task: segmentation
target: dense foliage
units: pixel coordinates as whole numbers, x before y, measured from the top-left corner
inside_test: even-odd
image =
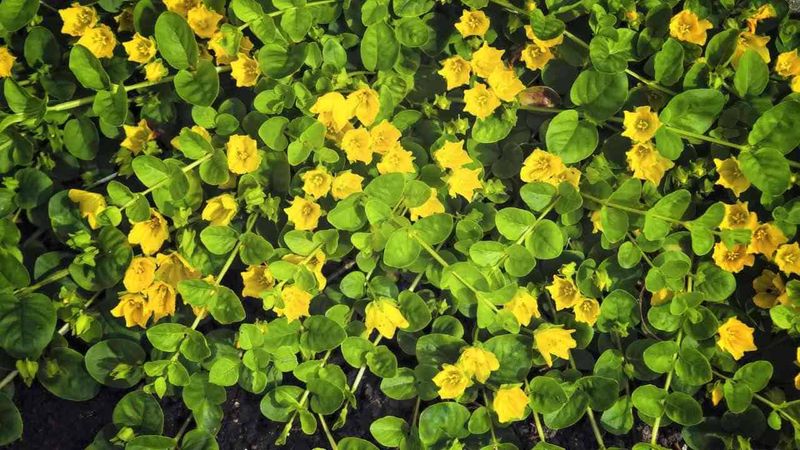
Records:
[[[3,80],[0,127],[0,445],[19,440],[24,424],[13,398],[35,382],[64,400],[88,401],[102,389],[127,390],[90,449],[215,449],[227,392],[233,385],[255,394],[281,445],[299,434],[323,434],[332,449],[558,449],[545,439],[588,423],[595,438],[582,448],[606,448],[606,442],[660,450],[659,430],[677,430],[690,449],[800,448],[800,280],[800,202],[796,199],[800,124],[800,24],[784,0],[390,0],[102,0],[74,3],[31,0],[1,0],[0,76]],[[365,376],[379,380],[381,395],[414,404],[410,417],[388,410],[359,437],[336,431],[360,412],[356,397]],[[191,417],[176,436],[166,436],[159,398],[180,397]]]

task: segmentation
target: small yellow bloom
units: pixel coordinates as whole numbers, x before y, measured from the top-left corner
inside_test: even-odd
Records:
[[[189,10],[190,10],[199,4],[201,0],[164,0],[164,3],[168,10],[179,14],[186,17]]]
[[[370,144],[374,153],[385,154],[396,147],[402,135],[400,131],[391,122],[384,120],[370,130]]]
[[[325,288],[327,281],[322,271],[326,261],[326,254],[319,248],[315,253],[308,258],[300,255],[290,254],[285,255],[282,259],[293,264],[299,265],[302,264],[313,273],[317,281],[317,287],[320,292]]]
[[[722,350],[731,354],[735,360],[741,359],[745,352],[757,350],[753,337],[754,328],[749,327],[740,321],[735,317],[731,317],[723,324],[718,329],[719,339],[717,343]]]
[[[446,89],[450,90],[469,83],[471,72],[471,67],[469,62],[459,56],[453,56],[442,61],[442,68],[437,72],[446,80]]]
[[[502,57],[505,51],[489,46],[488,44],[484,43],[482,47],[473,53],[471,61],[471,66],[474,73],[481,78],[487,78],[497,69],[503,67]]]
[[[199,279],[201,275],[199,271],[194,268],[184,257],[177,252],[173,252],[166,254],[158,253],[156,256],[157,269],[155,273],[156,279],[170,284],[173,288],[177,288],[179,282],[184,280],[195,279]]]
[[[68,35],[77,37],[83,35],[89,29],[95,26],[98,20],[97,14],[93,7],[82,6],[75,1],[70,7],[59,10],[59,14],[63,22],[61,32]]]
[[[370,132],[364,128],[353,128],[344,133],[340,146],[344,151],[348,161],[352,163],[358,161],[368,164],[372,161],[372,152],[370,140]]]
[[[792,91],[796,93],[800,92],[800,75],[793,77],[790,83],[790,87]]]
[[[799,373],[795,376],[794,381],[794,386],[796,390],[800,390],[800,373]]]
[[[719,178],[716,183],[717,184],[732,190],[737,197],[749,188],[751,184],[741,171],[738,161],[735,157],[730,157],[724,160],[714,159],[714,162]]]
[[[572,279],[570,278],[558,276],[554,276],[553,283],[546,287],[546,288],[554,302],[557,310],[561,310],[575,306],[581,298],[580,292]]]
[[[776,252],[774,260],[780,270],[786,274],[800,274],[800,245],[796,242],[793,243],[781,245]]]
[[[230,171],[236,174],[243,174],[250,173],[258,169],[262,159],[257,148],[257,142],[249,136],[236,134],[229,137],[226,145],[228,166]]]
[[[432,380],[438,388],[438,393],[441,399],[445,400],[450,399],[455,399],[461,396],[468,387],[472,385],[472,381],[463,369],[455,365],[447,364],[443,364],[442,370],[435,375]]]
[[[739,34],[737,46],[731,60],[733,66],[736,67],[740,58],[748,49],[752,49],[761,57],[764,62],[768,63],[772,60],[767,45],[770,40],[770,36],[760,36],[746,31]]]
[[[496,392],[493,400],[492,407],[498,417],[498,422],[503,423],[517,421],[523,419],[526,415],[526,411],[529,401],[528,397],[520,386],[508,386],[504,385]]]
[[[151,209],[151,214],[150,219],[140,222],[134,223],[128,236],[129,243],[135,245],[140,245],[143,253],[146,255],[152,255],[158,251],[169,237],[168,226],[166,219],[157,211]]]
[[[693,43],[699,45],[705,45],[707,37],[707,31],[713,28],[712,23],[706,19],[700,20],[698,16],[693,12],[688,10],[684,10],[671,18],[669,26],[671,36],[676,39],[681,41]]]
[[[528,326],[533,317],[539,318],[541,316],[538,305],[537,299],[525,288],[519,288],[510,301],[504,305],[504,309],[508,310],[513,314],[517,321],[522,326]]]
[[[560,185],[562,182],[566,182],[570,184],[576,188],[578,188],[580,181],[581,175],[581,171],[576,168],[572,167],[568,167],[563,171],[557,174],[547,182],[556,186]]]
[[[787,242],[787,238],[778,227],[771,223],[759,224],[753,231],[748,246],[748,252],[762,254],[770,258],[775,252],[779,246]]]
[[[257,61],[244,53],[239,53],[236,59],[231,64],[231,73],[236,82],[236,87],[248,87],[255,86],[260,75],[260,69]]]
[[[262,292],[272,289],[275,285],[275,279],[266,263],[261,265],[249,266],[247,270],[241,273],[243,284],[242,297],[248,297],[259,298]]]
[[[535,41],[528,44],[522,51],[521,58],[529,70],[539,70],[544,68],[548,62],[554,58],[554,55],[549,48],[540,42]]]
[[[148,288],[155,280],[156,262],[153,257],[134,257],[131,261],[124,275],[123,282],[124,287],[128,292],[135,293],[141,292]]]
[[[597,300],[590,298],[582,298],[572,307],[575,315],[576,321],[586,323],[591,326],[595,324],[600,314],[600,305]]]
[[[82,217],[86,218],[91,228],[96,230],[98,227],[97,216],[106,208],[107,204],[103,195],[86,191],[75,189],[70,189],[68,192],[68,197],[72,202],[77,203]]]
[[[158,322],[161,318],[174,315],[176,308],[176,296],[175,289],[170,285],[164,282],[157,281],[147,288],[146,292],[147,298],[146,309],[152,312],[154,322]]]
[[[244,54],[249,56],[254,46],[251,40],[246,36],[242,36],[237,51],[232,54],[228,53],[224,44],[225,33],[218,31],[208,40],[208,47],[210,51],[214,52],[215,58],[217,65],[223,65],[231,63],[236,58],[238,54]]]
[[[136,293],[129,293],[121,295],[118,305],[110,311],[112,316],[120,318],[124,317],[126,326],[130,328],[136,325],[146,329],[147,322],[153,313],[146,306],[146,299],[142,294]]]
[[[317,203],[305,199],[301,197],[295,197],[290,207],[284,209],[288,217],[288,220],[292,222],[297,230],[313,230],[318,226],[318,222],[321,216],[321,207]]]
[[[759,21],[777,17],[777,13],[772,5],[768,3],[762,5],[748,17],[746,21],[749,32],[755,33]]]
[[[711,400],[713,406],[717,406],[721,401],[724,397],[724,392],[723,387],[721,383],[715,383],[712,389],[711,394]]]
[[[146,64],[144,68],[145,72],[145,77],[147,81],[158,81],[168,74],[168,69],[165,67],[160,59],[159,59]]]
[[[752,284],[755,294],[753,300],[757,307],[768,309],[778,304],[789,304],[788,294],[783,280],[780,274],[765,269],[760,276],[753,279]]]
[[[509,68],[498,68],[488,77],[487,81],[492,91],[501,101],[510,102],[516,100],[518,94],[525,89],[525,85],[520,81],[513,69]]]
[[[651,142],[634,144],[630,150],[626,153],[629,169],[633,171],[633,176],[638,179],[649,181],[658,186],[666,171],[674,167],[674,163],[660,154]]]
[[[634,142],[641,143],[651,140],[655,135],[661,124],[657,114],[651,110],[650,106],[641,106],[636,108],[633,112],[629,111],[625,111],[623,124],[625,129],[622,135],[628,137]]]
[[[553,363],[552,358],[553,355],[564,359],[569,359],[570,355],[569,350],[577,347],[577,343],[571,335],[576,331],[574,330],[548,325],[540,325],[534,332],[534,340],[536,348],[545,360],[546,364],[551,367]]]
[[[126,137],[120,145],[124,148],[129,149],[135,156],[144,150],[148,142],[154,139],[156,136],[155,132],[149,128],[147,121],[142,118],[136,126],[123,125],[123,127]]]
[[[427,217],[436,214],[445,213],[445,207],[439,199],[436,189],[432,188],[429,198],[422,204],[416,207],[409,208],[410,217],[411,221],[415,221],[421,218]]]
[[[101,24],[92,28],[85,32],[76,43],[85,47],[97,58],[112,58],[114,50],[117,43],[115,35],[110,28],[106,25]]]
[[[400,143],[396,142],[382,157],[380,162],[375,166],[380,174],[395,173],[415,173],[415,168],[413,164],[414,159],[415,159],[411,151],[404,149]]]
[[[365,323],[368,336],[373,330],[377,329],[380,335],[389,339],[393,338],[398,328],[402,329],[406,328],[410,325],[394,301],[387,298],[380,298],[369,303],[365,309]]]
[[[317,168],[303,173],[301,177],[303,183],[302,190],[313,199],[318,199],[327,195],[331,188],[333,178],[322,166]]]
[[[745,245],[739,244],[735,245],[732,249],[722,242],[715,244],[712,257],[717,266],[729,272],[737,273],[747,266],[752,266],[754,262],[754,256],[748,253]]]
[[[478,347],[467,347],[460,355],[456,365],[462,369],[468,376],[473,377],[480,383],[485,383],[493,371],[499,370],[500,366],[498,359],[492,352]]]
[[[274,310],[278,316],[285,316],[289,323],[302,317],[307,317],[310,315],[309,310],[311,301],[314,296],[295,285],[287,285],[281,291],[281,297],[284,307],[275,307]]]
[[[136,32],[131,40],[123,43],[123,47],[128,55],[128,60],[134,62],[142,64],[146,63],[152,59],[157,53],[155,41],[151,38],[143,36]]]
[[[230,194],[222,194],[207,200],[205,207],[202,212],[202,219],[209,222],[214,226],[227,226],[236,214],[238,209],[238,205],[234,196]]]
[[[590,218],[592,225],[592,233],[601,233],[603,230],[601,218],[601,214],[600,210],[596,210],[591,213]]]
[[[331,190],[331,193],[334,199],[341,200],[346,198],[355,193],[362,192],[362,183],[364,179],[362,176],[353,173],[349,170],[341,172],[333,179]]]
[[[476,83],[473,88],[464,91],[464,103],[465,101],[464,111],[469,113],[475,116],[479,119],[484,119],[491,115],[501,104],[500,101],[493,91],[489,90],[486,85],[480,83]]]
[[[537,182],[549,182],[559,174],[565,171],[566,167],[559,156],[550,153],[537,148],[524,160],[520,173],[521,180],[526,183]]]
[[[447,178],[448,192],[451,197],[455,197],[459,195],[463,197],[468,201],[472,201],[476,190],[482,189],[483,185],[481,177],[481,169],[476,169],[459,168],[452,170],[451,175]]]
[[[758,225],[758,218],[755,212],[749,212],[748,202],[738,202],[732,205],[726,204],[724,205],[725,213],[722,221],[719,226],[720,229],[747,229],[754,230]]]
[[[650,302],[652,306],[657,306],[662,305],[666,303],[673,297],[674,293],[666,288],[663,288],[653,293],[651,297]]]
[[[442,147],[433,153],[433,155],[435,160],[442,169],[457,169],[473,162],[472,158],[469,155],[463,148],[464,141],[462,140],[456,142],[446,141]]]
[[[775,68],[775,72],[779,75],[785,78],[791,78],[800,75],[800,56],[797,49],[781,53],[780,53],[776,61]]]
[[[320,116],[320,120],[324,122],[322,116],[329,116],[331,124],[336,131],[341,131],[345,126],[349,124],[349,120],[353,117],[354,113],[352,109],[352,103],[348,103],[345,97],[340,92],[329,92],[319,97],[313,106],[308,110],[311,112]]]
[[[10,77],[12,73],[13,66],[16,60],[16,58],[9,50],[6,46],[0,46],[0,78]]]
[[[187,22],[196,35],[202,38],[211,38],[218,30],[218,26],[223,17],[215,11],[208,8],[201,2],[199,5],[189,10],[187,14]]]
[[[459,22],[455,24],[455,28],[458,30],[462,37],[476,36],[483,37],[490,27],[490,20],[483,11],[470,11],[464,10],[460,18]]]
[[[348,109],[352,110],[358,120],[365,126],[370,126],[374,121],[378,114],[380,107],[380,101],[378,93],[374,90],[368,87],[363,87],[353,92],[347,96],[346,100],[348,104]]]

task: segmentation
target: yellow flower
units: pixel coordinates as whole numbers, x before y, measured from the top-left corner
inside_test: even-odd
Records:
[[[313,273],[317,281],[318,290],[322,291],[325,287],[327,282],[322,270],[326,261],[326,254],[319,248],[314,254],[309,257],[306,262],[306,257],[293,254],[287,254],[282,259],[293,264],[300,265],[301,263]]]
[[[800,92],[800,75],[793,77],[790,83],[790,87],[792,91],[796,93]]]
[[[715,244],[712,257],[717,266],[729,272],[736,273],[740,271],[746,266],[752,266],[754,262],[754,256],[747,253],[746,245],[738,244],[731,249],[725,244],[720,242]]]
[[[652,306],[658,306],[664,304],[668,301],[674,296],[673,292],[665,288],[663,288],[653,293],[651,297],[650,302]]]
[[[114,34],[108,26],[101,24],[85,32],[76,43],[85,47],[97,58],[111,58],[117,42]]]
[[[451,174],[447,179],[449,196],[454,197],[460,195],[468,201],[472,201],[475,191],[483,187],[481,176],[481,169],[476,169],[459,168],[452,170]]]
[[[110,311],[112,316],[120,318],[124,316],[126,327],[132,327],[136,325],[146,329],[147,323],[153,312],[146,308],[146,299],[142,294],[136,293],[130,293],[121,295],[118,305]]]
[[[284,209],[288,217],[288,220],[292,222],[297,230],[313,230],[318,226],[318,222],[321,216],[321,207],[316,203],[296,196],[292,202],[290,207]]]
[[[187,14],[187,22],[196,35],[202,38],[211,38],[218,30],[218,24],[224,17],[216,12],[206,7],[204,3],[200,2],[199,5],[189,10]]]
[[[378,93],[374,90],[368,87],[363,87],[353,92],[347,96],[346,100],[348,104],[348,109],[352,111],[358,119],[363,125],[368,126],[372,124],[377,116],[380,108],[380,101]]]
[[[330,120],[330,123],[335,131],[340,131],[347,125],[353,116],[352,103],[348,103],[344,96],[340,93],[336,92],[329,92],[319,97],[313,106],[308,110],[313,113],[320,115],[320,119],[324,124],[329,120],[323,120],[327,115]]]
[[[148,288],[153,283],[155,279],[156,261],[151,257],[134,257],[125,272],[123,280],[123,285],[128,292],[135,293],[141,292]]]
[[[559,174],[565,171],[566,167],[559,156],[550,153],[537,148],[524,160],[520,173],[521,180],[526,183],[537,182],[549,182]]]
[[[402,329],[406,328],[410,325],[394,301],[387,298],[381,298],[368,303],[365,309],[365,321],[366,329],[368,336],[373,330],[377,329],[379,334],[385,338],[393,338],[398,328]]]
[[[147,63],[144,68],[145,72],[145,77],[147,81],[158,81],[168,74],[167,68],[165,67],[160,59]]]
[[[529,70],[539,70],[545,67],[548,62],[554,58],[554,55],[548,47],[539,42],[534,41],[534,42],[528,44],[522,51],[521,58]]]
[[[465,101],[464,111],[469,113],[475,116],[479,119],[484,119],[491,115],[501,104],[500,101],[493,91],[489,90],[486,85],[477,82],[474,87],[464,91],[464,103]]]
[[[107,204],[103,195],[86,191],[75,189],[70,189],[68,192],[68,197],[72,202],[77,203],[82,217],[86,218],[91,228],[96,230],[98,227],[97,216],[106,208]]]
[[[175,289],[170,285],[164,282],[157,281],[147,288],[146,292],[147,298],[146,309],[152,313],[154,322],[158,322],[161,318],[174,315],[176,308],[176,296]]]
[[[781,53],[780,53],[776,61],[775,68],[775,72],[779,75],[785,78],[791,78],[800,75],[800,56],[797,49]]]
[[[457,169],[473,162],[472,158],[469,155],[463,148],[464,141],[463,140],[455,142],[446,141],[442,147],[433,154],[435,160],[442,169]]]
[[[639,179],[649,181],[658,186],[666,171],[674,166],[673,162],[662,156],[660,154],[650,141],[644,143],[636,143],[632,147],[626,154],[629,168],[633,171],[633,176]]]
[[[578,303],[581,298],[581,295],[577,287],[572,279],[566,277],[554,276],[553,283],[546,287],[555,304],[557,310],[561,310],[572,307]]]
[[[586,323],[591,326],[595,324],[600,314],[600,304],[595,299],[589,298],[581,298],[573,307],[573,311],[575,315],[576,321]]]
[[[0,46],[0,77],[4,78],[12,76],[12,69],[14,64],[17,58],[10,52],[6,46]]]
[[[370,132],[363,128],[354,128],[344,133],[340,146],[345,152],[348,161],[352,163],[358,161],[368,164],[372,161],[372,153],[370,141]]]
[[[724,391],[721,383],[714,383],[711,393],[711,400],[713,406],[717,406],[721,401],[724,397]]]
[[[68,35],[77,37],[83,35],[89,29],[94,27],[98,20],[97,14],[93,7],[82,6],[78,3],[74,2],[71,7],[60,9],[59,14],[63,22],[61,32]]]
[[[228,166],[230,171],[236,174],[245,174],[257,170],[261,162],[261,156],[258,152],[256,141],[247,135],[240,135],[236,134],[229,137],[226,145]]]
[[[485,383],[491,374],[491,372],[499,369],[500,365],[496,356],[491,352],[478,347],[467,347],[460,355],[456,365],[462,369],[468,376],[473,377],[480,383]]]
[[[395,173],[414,173],[415,169],[413,164],[414,156],[411,152],[403,148],[399,142],[396,142],[382,157],[380,162],[375,166],[380,174]]]
[[[201,0],[164,0],[164,3],[168,10],[179,14],[186,17],[189,10],[190,10],[199,4]]]
[[[416,221],[418,219],[445,212],[445,208],[439,199],[437,193],[437,189],[431,188],[430,196],[424,203],[418,206],[409,208],[409,210],[411,221]]]
[[[150,129],[146,120],[142,118],[136,126],[122,125],[126,136],[121,144],[121,147],[129,149],[134,155],[141,153],[144,149],[149,141],[154,139],[156,135],[154,131]]]
[[[794,381],[794,386],[796,390],[800,390],[800,373],[799,373],[795,376]]]
[[[483,37],[490,27],[490,21],[483,11],[470,11],[464,10],[460,18],[459,22],[455,24],[455,28],[458,30],[462,37],[476,36]]]
[[[283,308],[275,307],[274,310],[278,316],[285,316],[289,323],[302,317],[307,317],[310,315],[309,310],[311,300],[313,296],[296,285],[287,285],[281,291],[281,297],[283,304]]]
[[[495,394],[492,405],[493,409],[497,415],[499,423],[504,423],[511,422],[523,419],[526,415],[526,411],[529,401],[528,397],[522,389],[518,386],[509,386],[503,385]]]
[[[260,75],[260,69],[257,61],[244,53],[239,53],[236,60],[231,63],[231,70],[232,76],[236,81],[236,87],[246,87],[255,86]]]
[[[800,245],[796,242],[793,243],[781,245],[776,252],[774,260],[780,270],[786,274],[800,274]]]
[[[364,179],[362,176],[353,173],[349,170],[341,172],[333,179],[331,190],[331,193],[334,199],[341,200],[346,198],[355,193],[362,192],[362,183]]]
[[[698,16],[693,12],[688,10],[684,10],[671,18],[669,26],[670,34],[673,38],[681,41],[693,43],[701,46],[705,44],[707,37],[707,30],[714,28],[712,23],[706,19],[700,20]]]
[[[131,40],[123,43],[123,47],[128,55],[128,60],[134,62],[142,64],[146,63],[154,57],[157,51],[155,41],[151,38],[145,37],[136,32]]]
[[[777,17],[777,14],[773,6],[767,3],[762,5],[752,14],[746,19],[748,30],[754,33],[756,30],[759,21]]]
[[[446,80],[446,89],[450,90],[469,83],[471,72],[471,67],[469,62],[459,56],[453,56],[442,61],[442,68],[437,72]]]
[[[261,293],[271,289],[275,286],[275,279],[266,263],[261,265],[249,266],[247,270],[241,273],[243,284],[242,296],[247,297],[260,298]]]
[[[760,36],[746,31],[741,33],[740,33],[734,53],[731,61],[733,66],[736,67],[740,58],[748,49],[752,49],[761,57],[764,62],[769,63],[771,58],[767,45],[770,40],[770,36]]]
[[[525,85],[520,81],[513,69],[507,68],[498,68],[488,77],[487,81],[492,91],[501,101],[510,102],[516,100],[518,94],[525,89]]]
[[[748,253],[759,253],[771,258],[779,246],[787,242],[787,238],[778,227],[771,223],[765,223],[758,226],[753,230],[750,243],[748,245]]]
[[[602,223],[601,218],[601,214],[600,210],[596,210],[591,213],[590,218],[592,225],[592,233],[599,233],[603,231]]]
[[[384,120],[370,130],[370,144],[374,153],[385,154],[395,148],[402,134],[392,123],[386,120]]]
[[[470,378],[463,369],[455,365],[447,364],[443,364],[442,370],[435,375],[432,380],[438,388],[438,393],[441,399],[455,399],[459,397],[463,394],[467,387],[471,386],[472,382]]]
[[[502,57],[505,51],[489,46],[488,44],[484,43],[482,47],[473,53],[471,61],[471,66],[474,73],[481,78],[487,78],[498,68],[503,67]]]
[[[237,51],[232,54],[228,54],[225,45],[224,46],[225,33],[218,31],[208,40],[208,49],[214,52],[217,65],[221,65],[228,64],[236,58],[238,54],[242,54],[249,55],[254,46],[251,40],[246,36],[242,36]]]
[[[184,280],[195,279],[199,279],[201,275],[199,271],[194,268],[184,257],[177,252],[172,252],[168,254],[160,253],[156,255],[156,262],[158,267],[155,273],[156,279],[170,284],[173,288],[177,288],[179,282]]]
[[[580,170],[574,167],[570,167],[557,174],[547,182],[555,186],[559,186],[562,182],[566,182],[577,188],[578,188],[580,180],[581,174]]]
[[[789,304],[788,294],[783,280],[780,274],[767,270],[763,270],[761,275],[753,279],[752,284],[755,294],[753,300],[756,305],[761,308],[768,309],[778,304]]]
[[[301,178],[304,184],[303,184],[302,188],[305,193],[314,199],[317,199],[325,196],[330,191],[333,178],[324,168],[320,167],[309,171],[302,174]]]
[[[202,212],[202,219],[209,222],[214,226],[227,226],[236,214],[238,207],[235,197],[230,194],[222,194],[207,200],[205,207]]]
[[[146,255],[151,255],[157,252],[169,237],[167,220],[157,211],[151,209],[151,214],[150,219],[140,222],[134,223],[128,236],[129,243],[135,245],[137,244],[141,246],[142,252]]]
[[[740,169],[738,161],[735,157],[730,157],[724,160],[714,159],[714,162],[719,178],[716,183],[717,184],[732,190],[737,197],[749,188],[751,184],[749,180],[744,176]]]
[[[718,329],[719,339],[717,343],[722,350],[731,354],[735,360],[741,359],[745,352],[757,350],[753,337],[754,328],[749,327],[734,317],[731,317],[723,324]]]
[[[535,34],[533,28],[529,25],[525,25],[524,28],[527,38],[541,46],[552,48],[559,45],[563,42],[564,37],[563,33],[553,38],[545,40],[539,39]]]
[[[747,229],[754,230],[758,225],[758,219],[757,214],[748,210],[748,202],[737,202],[736,204],[730,205],[726,204],[724,205],[725,213],[719,227],[721,229]]]
[[[569,359],[570,355],[569,350],[577,347],[577,343],[571,335],[576,331],[548,325],[540,325],[534,332],[534,341],[537,349],[544,359],[549,368],[553,365],[552,355],[565,359]]]
[[[651,110],[650,106],[641,106],[636,108],[633,112],[629,111],[624,111],[624,119],[623,124],[625,129],[622,135],[631,139],[632,141],[640,143],[646,142],[653,138],[661,125],[658,115]]]
[[[526,288],[519,288],[510,301],[504,305],[504,309],[509,310],[514,316],[519,324],[523,326],[527,326],[533,317],[539,318],[541,315],[538,306],[537,300]]]

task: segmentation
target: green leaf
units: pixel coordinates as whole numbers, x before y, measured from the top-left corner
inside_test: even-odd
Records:
[[[265,239],[259,235],[251,232],[246,232],[239,237],[242,244],[240,248],[240,256],[243,263],[249,265],[257,265],[262,263],[270,258],[274,251],[273,246]]]
[[[665,413],[670,419],[679,424],[686,426],[694,425],[700,423],[703,419],[703,413],[700,405],[693,397],[681,392],[672,392],[666,398],[664,403]]]
[[[720,91],[713,89],[694,89],[680,93],[674,97],[670,101],[660,114],[660,120],[665,124],[676,128],[703,134],[708,130],[717,118],[725,104],[725,97]]]
[[[440,402],[427,407],[421,412],[419,420],[419,436],[423,444],[429,446],[448,439],[459,438],[463,438],[469,435],[466,425],[470,417],[470,414],[466,407],[454,402]]]
[[[594,36],[590,42],[589,49],[590,58],[594,67],[599,71],[612,74],[622,72],[626,69],[628,61],[633,59],[633,47],[632,43],[638,34],[631,29],[617,29],[605,28],[606,33]]]
[[[115,85],[109,90],[98,91],[93,102],[92,110],[101,118],[101,121],[117,127],[124,125],[128,112],[128,100],[127,93],[122,85]]]
[[[242,364],[240,359],[229,355],[225,355],[216,358],[211,366],[209,373],[209,382],[216,385],[226,387],[235,385],[239,379],[239,372]]]
[[[431,10],[435,3],[433,0],[392,0],[392,7],[395,14],[400,17],[419,17]]]
[[[672,341],[662,341],[654,344],[647,348],[644,353],[644,361],[648,368],[657,373],[666,373],[672,370],[676,355],[678,351],[678,346],[676,342]]]
[[[379,22],[379,23],[369,26],[364,33],[360,46],[360,51],[362,62],[365,68],[371,71],[382,70],[389,70],[393,67],[399,56],[400,52],[400,48],[395,36],[394,30],[385,22]]]
[[[570,89],[570,98],[575,105],[580,106],[593,120],[602,121],[614,116],[623,106],[628,96],[628,76],[623,72],[610,74],[591,69],[587,69],[580,73]]]
[[[10,398],[8,398],[5,393],[0,392],[0,421],[3,425],[0,429],[0,445],[6,445],[11,443],[22,437],[23,424],[21,416],[18,410]]]
[[[16,359],[37,359],[41,353],[50,342],[55,330],[56,320],[56,310],[49,298],[41,294],[15,295],[3,292],[0,296],[0,331],[0,348]]]
[[[39,0],[3,0],[0,3],[0,23],[5,30],[10,33],[18,30],[30,23],[37,13],[40,5]]]
[[[165,163],[160,159],[154,156],[148,155],[139,155],[132,162],[132,167],[137,177],[146,187],[153,187],[169,179],[169,171]]]
[[[81,353],[66,347],[57,347],[48,352],[44,365],[40,365],[40,369],[37,373],[37,378],[48,391],[60,398],[72,401],[86,401],[93,398],[99,393],[100,385],[90,376],[85,367],[84,357]],[[56,370],[52,370],[55,366]]]
[[[632,401],[635,408],[643,414],[650,417],[657,418],[663,414],[664,408],[663,402],[667,395],[664,390],[652,385],[649,384],[640,386],[632,393]]]
[[[684,60],[684,53],[683,46],[676,40],[669,38],[664,44],[661,49],[655,56],[654,62],[655,76],[656,81],[665,86],[670,86],[679,81],[683,74]]]
[[[651,208],[646,212],[643,233],[648,240],[655,241],[665,238],[669,232],[673,221],[679,221],[682,217],[685,211],[691,202],[691,194],[686,190],[681,189],[673,192],[663,197]]]
[[[99,60],[85,47],[81,45],[75,45],[70,52],[69,61],[69,67],[81,85],[88,89],[98,91],[110,88],[110,80],[108,75]]]
[[[305,330],[301,337],[301,341],[304,347],[313,352],[321,352],[336,348],[343,342],[346,337],[345,330],[337,323],[333,320],[324,316],[314,315],[306,319],[303,324]]]
[[[313,24],[313,16],[310,10],[305,7],[298,7],[296,8],[288,9],[282,14],[280,24],[281,27],[292,42],[299,42],[303,40]]]
[[[157,19],[155,27],[155,38],[159,52],[169,65],[179,70],[187,69],[196,65],[198,61],[199,53],[198,46],[194,34],[185,19],[178,14],[170,11],[162,13]]]
[[[773,148],[761,148],[754,151],[744,151],[739,153],[739,165],[742,172],[748,180],[760,190],[766,194],[773,196],[780,195],[790,187],[791,172],[788,160],[777,150]]]
[[[258,53],[257,57],[261,71],[267,76],[274,79],[280,79],[288,76],[296,72],[301,68],[306,57],[307,44],[301,43],[287,47],[274,43],[269,43],[264,45]]]
[[[709,65],[714,66],[719,66],[727,64],[733,55],[737,47],[737,43],[739,39],[740,30],[731,28],[720,32],[716,34],[710,39],[706,49],[706,58]]]
[[[116,388],[128,388],[139,382],[144,375],[142,365],[146,359],[146,355],[143,349],[136,343],[127,339],[114,338],[102,341],[94,345],[86,352],[85,363],[88,373],[98,382],[104,385]]]
[[[79,159],[88,161],[94,159],[97,153],[99,146],[99,134],[92,120],[84,116],[81,116],[70,120],[65,124],[63,136],[64,144],[70,154]]]
[[[593,153],[598,143],[598,133],[596,127],[584,121],[579,121],[578,111],[572,110],[565,110],[556,115],[548,125],[546,135],[546,143],[549,151],[561,157],[564,163],[570,164],[582,161]]]
[[[391,267],[403,268],[411,265],[416,262],[422,250],[420,245],[409,233],[407,229],[398,229],[390,235],[385,247],[383,258],[385,263]]]
[[[769,68],[758,53],[752,49],[747,49],[744,54],[740,57],[734,77],[734,87],[737,93],[740,97],[757,96],[763,92],[769,81]]]
[[[152,395],[148,394],[141,390],[137,390],[127,394],[118,402],[113,411],[112,416],[113,424],[120,429],[124,427],[131,427],[136,434],[143,435],[151,434],[156,435],[162,434],[164,423],[164,415],[159,403]]]
[[[533,231],[528,237],[525,242],[525,246],[535,258],[545,260],[554,259],[561,255],[565,245],[565,238],[560,228],[555,223],[548,219],[543,219],[534,227]]]
[[[786,154],[800,145],[800,103],[791,100],[782,102],[763,113],[755,122],[748,136],[748,143],[757,147],[777,149],[781,154]]]
[[[531,407],[534,412],[545,414],[557,411],[568,399],[564,390],[555,378],[544,376],[537,376],[531,381],[529,390],[530,394]]]
[[[147,329],[146,334],[148,339],[154,348],[166,352],[173,352],[177,351],[179,346],[183,340],[187,333],[187,327],[181,324],[173,323],[162,323],[153,326]]]
[[[369,427],[370,433],[375,440],[381,445],[387,447],[399,447],[404,440],[409,428],[405,420],[394,416],[384,416],[374,421]]]
[[[174,81],[176,92],[181,98],[192,105],[201,106],[211,106],[218,95],[219,87],[219,79],[217,71],[213,63],[204,59],[198,62],[196,69],[192,71],[185,69],[180,70],[175,76]]]
[[[246,315],[240,299],[232,290],[224,286],[216,286],[217,292],[215,296],[210,299],[209,310],[212,317],[218,322],[222,324],[229,324],[243,321]]]
[[[234,248],[238,241],[238,234],[235,230],[228,226],[208,226],[201,231],[200,238],[206,248],[212,253],[218,255],[224,255],[229,253]]]
[[[535,220],[535,216],[531,212],[516,208],[504,208],[499,211],[495,217],[495,223],[500,234],[504,237],[510,240],[515,241],[520,238]]]
[[[710,364],[705,356],[697,350],[687,347],[680,350],[678,359],[675,365],[675,372],[679,380],[687,385],[696,386],[702,385],[711,381],[713,376]]]

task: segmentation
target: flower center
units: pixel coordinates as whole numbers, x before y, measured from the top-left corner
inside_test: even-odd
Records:
[[[645,119],[638,119],[635,126],[639,131],[646,131],[649,127],[650,126],[649,122]]]

